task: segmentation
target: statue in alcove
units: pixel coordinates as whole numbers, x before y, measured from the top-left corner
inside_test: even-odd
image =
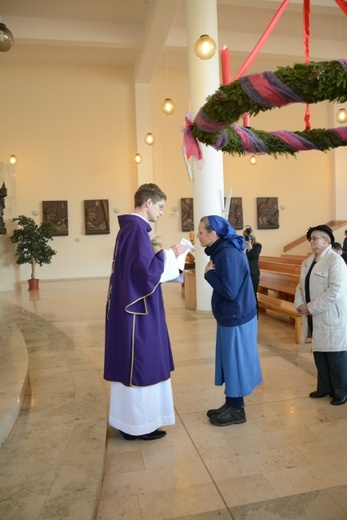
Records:
[[[1,235],[5,235],[7,233],[3,217],[4,213],[5,205],[5,198],[7,195],[7,190],[4,181],[0,190],[0,233]]]

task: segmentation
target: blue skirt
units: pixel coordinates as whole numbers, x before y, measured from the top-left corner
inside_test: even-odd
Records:
[[[250,395],[256,386],[258,386],[263,380],[261,371],[257,340],[257,335],[258,321],[256,315],[252,320],[242,325],[234,327],[224,327],[217,324],[216,352],[215,375],[215,386],[222,386],[225,382],[225,395],[229,397],[240,397]]]

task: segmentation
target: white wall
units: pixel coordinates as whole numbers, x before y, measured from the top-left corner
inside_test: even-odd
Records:
[[[42,200],[68,200],[69,236],[55,238],[52,245],[58,252],[51,264],[39,268],[37,275],[42,279],[99,276],[109,275],[115,234],[118,228],[113,208],[126,212],[132,208],[132,196],[137,186],[136,177],[136,167],[132,159],[135,153],[134,102],[132,71],[123,68],[29,64],[1,64],[2,86],[0,109],[2,123],[0,131],[2,150],[17,154],[17,212],[42,221]],[[85,236],[83,200],[109,198],[111,226],[111,235]],[[26,280],[30,271],[30,266],[21,266],[21,277]],[[40,216],[33,217],[32,210],[39,210]]]

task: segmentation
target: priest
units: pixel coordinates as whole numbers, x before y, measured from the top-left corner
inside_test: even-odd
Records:
[[[111,382],[109,420],[109,424],[120,431],[126,440],[153,440],[163,437],[166,433],[161,426],[174,424],[175,419],[170,375],[174,365],[166,321],[161,286],[161,282],[172,279],[181,280],[177,258],[188,251],[185,245],[176,244],[166,251],[160,250],[155,252],[149,234],[152,229],[150,223],[155,223],[163,214],[166,196],[156,184],[144,184],[137,189],[134,198],[135,208],[134,213],[118,216],[120,229],[116,239],[106,309],[104,378]]]

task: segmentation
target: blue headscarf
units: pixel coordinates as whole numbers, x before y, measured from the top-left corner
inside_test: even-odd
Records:
[[[223,238],[231,243],[238,249],[242,251],[246,248],[245,240],[243,236],[237,234],[235,230],[226,219],[216,215],[207,216],[210,224],[210,225],[217,235]]]

